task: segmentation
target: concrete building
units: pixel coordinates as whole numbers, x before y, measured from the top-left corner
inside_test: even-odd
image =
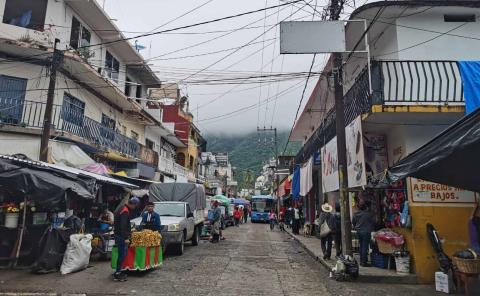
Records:
[[[156,174],[173,150],[186,147],[173,133],[161,125],[161,121],[155,112],[146,112],[146,103],[140,98],[146,98],[149,88],[159,88],[161,83],[140,54],[124,36],[96,1],[60,0],[0,0],[1,23],[0,28],[0,150],[3,154],[23,153],[33,159],[38,159],[40,142],[49,80],[49,67],[56,38],[60,41],[56,46],[65,55],[58,68],[53,109],[53,137],[78,144],[99,162],[107,163],[114,171],[126,171],[129,176],[160,180],[160,175]]]
[[[229,159],[228,153],[222,153],[202,152],[200,156],[199,163],[199,174],[205,178],[207,186],[213,194],[217,194],[228,193],[230,188],[236,186],[234,179],[234,171],[230,162]]]
[[[444,248],[449,255],[468,246],[468,220],[475,203],[475,193],[462,192],[466,199],[459,203],[434,200],[419,201],[418,196],[423,194],[430,196],[432,192],[417,193],[414,184],[421,182],[410,178],[401,184],[387,185],[383,177],[387,168],[425,144],[437,134],[465,114],[465,104],[462,81],[458,61],[480,60],[480,23],[477,19],[480,11],[480,3],[475,1],[383,1],[364,5],[353,12],[349,19],[361,21],[347,23],[345,28],[348,51],[361,51],[356,53],[343,55],[344,84],[343,88],[347,134],[347,143],[354,138],[363,143],[357,167],[364,165],[359,171],[359,181],[365,172],[364,182],[350,182],[353,175],[349,172],[349,187],[354,193],[349,194],[353,204],[365,199],[370,199],[385,226],[392,227],[406,237],[408,249],[412,255],[413,269],[420,283],[432,282],[438,264],[432,254],[432,249],[426,233],[426,223],[432,223],[445,239]],[[296,164],[302,164],[312,157],[317,162],[313,170],[314,185],[311,192],[302,199],[312,216],[324,200],[333,204],[338,202],[338,177],[333,176],[339,169],[335,166],[336,158],[335,123],[334,101],[331,76],[334,60],[330,60],[322,71],[327,74],[320,78],[294,128],[290,140],[303,141],[304,145],[296,157]],[[382,206],[383,197],[403,209],[407,200],[413,222],[411,228],[401,228],[394,219],[400,214]],[[361,40],[366,27],[361,20],[365,20],[370,29],[366,35],[367,43]],[[353,129],[360,137],[348,132],[358,119],[360,128]],[[347,154],[349,160],[354,160],[355,155]],[[387,215],[387,219],[382,219],[382,214]],[[373,21],[378,12],[377,21]],[[453,225],[448,221],[457,221]]]

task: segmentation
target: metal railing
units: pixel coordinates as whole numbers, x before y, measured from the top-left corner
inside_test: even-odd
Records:
[[[457,62],[453,61],[382,61],[372,63],[372,73],[378,73],[378,75],[372,77],[372,85],[379,77],[380,84],[376,84],[373,91],[382,94],[380,98],[383,104],[426,104],[441,105],[455,103],[460,104],[464,102],[463,93],[463,87],[460,73]]]
[[[158,167],[160,171],[174,175],[180,176],[187,177],[187,169],[180,165],[176,163],[174,159],[168,158],[163,156],[159,156],[159,158]]]
[[[108,148],[130,156],[141,158],[140,149],[141,145],[134,140],[127,137],[113,130],[90,118],[85,116],[76,109],[70,109],[60,105],[54,105],[52,113],[52,122],[54,130],[58,132],[66,132],[79,137],[87,141],[91,144],[104,148]],[[33,128],[42,128],[46,103],[40,102],[22,100],[6,99],[0,98],[0,125],[8,125]]]

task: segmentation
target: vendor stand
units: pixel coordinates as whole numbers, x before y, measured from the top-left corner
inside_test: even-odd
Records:
[[[162,238],[160,232],[149,230],[144,230],[133,232],[132,233],[131,243],[121,269],[123,271],[145,271],[159,267],[163,262],[163,257],[161,243]],[[115,270],[117,266],[118,254],[118,248],[114,245],[112,253],[111,267]]]

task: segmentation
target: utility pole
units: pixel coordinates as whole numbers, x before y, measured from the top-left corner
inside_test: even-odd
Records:
[[[40,149],[40,153],[39,157],[40,161],[48,162],[48,145],[49,141],[52,122],[52,117],[53,103],[55,94],[56,82],[56,74],[58,66],[61,64],[63,57],[63,52],[57,49],[57,46],[60,41],[59,39],[55,39],[53,56],[50,65],[50,77],[48,90],[47,95],[47,100],[45,110],[42,133]]]
[[[280,198],[278,195],[279,177],[278,173],[279,161],[277,135],[277,128],[258,128],[257,126],[257,132],[273,132],[274,134],[274,149],[276,164],[274,172],[275,182],[277,186],[277,194],[276,192],[277,200],[277,209],[279,213],[280,211]]]
[[[343,94],[343,72],[342,74],[343,60],[342,53],[333,53],[334,61],[333,71],[336,120],[337,149],[339,181],[339,198],[341,213],[341,215],[342,250],[344,255],[352,255],[351,223],[347,180],[348,182],[347,173],[346,144],[344,107]],[[331,0],[329,9],[331,22],[339,20],[340,14],[343,8],[344,0]]]

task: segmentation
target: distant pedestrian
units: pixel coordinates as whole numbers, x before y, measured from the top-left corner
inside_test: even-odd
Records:
[[[211,242],[214,243],[218,243],[220,239],[220,228],[221,214],[222,216],[221,210],[219,207],[219,203],[216,199],[213,203],[212,211],[213,211],[211,222],[212,228],[212,237]]]
[[[236,227],[239,227],[241,217],[241,213],[240,209],[236,206],[234,209],[233,215],[234,219],[234,223]]]
[[[328,233],[320,233],[321,239],[321,247],[323,255],[323,259],[330,260],[331,256],[332,244],[332,239],[333,237],[332,230],[334,227],[334,223],[332,214],[333,207],[327,203],[326,203],[321,206],[322,211],[320,214],[319,220],[320,229],[322,229],[322,226],[325,222],[329,229]]]
[[[293,217],[293,209],[291,205],[290,205],[286,211],[286,215],[285,218],[287,226],[287,228],[291,228],[292,227]]]
[[[243,215],[244,223],[247,223],[248,221],[248,212],[249,214],[248,208],[246,205],[243,209]]]
[[[292,218],[293,218],[292,229],[293,234],[299,235],[300,225],[300,220],[301,216],[300,215],[300,211],[297,205],[295,205],[293,209],[293,213]]]
[[[276,221],[277,217],[274,209],[273,208],[269,214],[269,216],[270,230],[273,231],[274,229],[274,228]]]
[[[117,247],[118,251],[118,255],[116,265],[116,270],[113,276],[115,281],[127,281],[127,275],[121,271],[128,250],[128,246],[130,243],[131,230],[130,219],[130,212],[136,209],[140,202],[140,200],[136,197],[132,197],[128,202],[115,213],[114,224],[114,231],[115,243]]]
[[[366,203],[362,202],[358,205],[358,211],[353,215],[352,223],[354,230],[356,230],[359,239],[360,249],[360,265],[364,267],[369,267],[368,260],[368,255],[369,247],[371,239],[371,234],[374,230],[375,224],[375,220],[373,215],[370,211]]]

